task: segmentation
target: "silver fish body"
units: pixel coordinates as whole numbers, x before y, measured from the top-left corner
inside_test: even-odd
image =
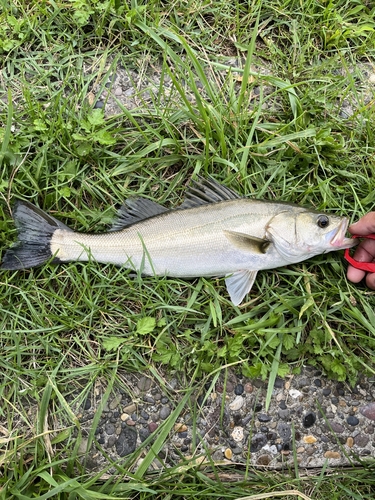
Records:
[[[226,284],[233,303],[239,304],[253,284],[257,271],[299,262],[318,254],[351,247],[357,242],[344,237],[348,223],[346,218],[321,213],[291,204],[242,198],[232,191],[211,180],[200,180],[194,184],[181,207],[175,210],[168,210],[152,201],[140,198],[127,201],[120,211],[112,231],[100,234],[88,234],[74,232],[39,209],[30,214],[30,205],[20,201],[16,207],[15,219],[18,226],[20,243],[6,252],[2,268],[9,269],[28,267],[41,264],[25,258],[25,245],[37,237],[36,230],[40,231],[47,218],[50,226],[47,237],[38,236],[49,248],[45,260],[52,256],[60,262],[93,260],[128,267],[146,274],[187,278],[202,276],[226,276]],[[34,218],[34,226],[30,227],[30,218]]]

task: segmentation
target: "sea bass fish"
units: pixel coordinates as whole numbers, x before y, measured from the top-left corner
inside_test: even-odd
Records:
[[[357,241],[345,237],[348,224],[347,218],[324,213],[283,202],[274,202],[240,197],[237,193],[213,180],[199,179],[189,188],[184,202],[176,209],[170,210],[149,199],[142,198],[128,199],[120,209],[111,230],[100,234],[90,234],[75,232],[59,221],[28,202],[17,200],[14,210],[14,218],[18,231],[18,242],[5,253],[1,269],[15,270],[41,265],[52,258],[54,262],[85,261],[92,259],[102,263],[111,263],[138,271],[143,274],[184,278],[225,276],[226,286],[233,304],[239,305],[252,287],[258,271],[300,262],[313,256],[354,246]]]

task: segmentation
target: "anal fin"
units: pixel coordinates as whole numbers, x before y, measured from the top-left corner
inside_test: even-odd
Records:
[[[239,305],[242,301],[245,296],[251,289],[256,277],[258,271],[246,270],[241,270],[243,271],[238,271],[227,277],[225,279],[227,290],[234,305]]]

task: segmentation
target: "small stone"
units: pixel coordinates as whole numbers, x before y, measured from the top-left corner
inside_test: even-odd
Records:
[[[329,396],[331,393],[331,389],[329,388],[324,388],[322,392],[324,396]]]
[[[154,422],[151,422],[148,424],[148,428],[151,433],[153,432],[158,428],[158,424]]]
[[[375,401],[364,406],[359,408],[359,412],[364,416],[369,419],[375,421]]]
[[[95,103],[94,108],[99,109],[105,108],[104,107],[104,102],[100,100],[99,100]]]
[[[369,441],[369,437],[364,434],[360,433],[354,437],[354,444],[359,447],[362,448],[363,448],[367,445]]]
[[[138,380],[137,385],[138,389],[145,392],[149,390],[150,390],[152,383],[152,379],[149,378],[145,376],[143,376]]]
[[[252,438],[251,440],[250,449],[251,452],[255,452],[260,450],[262,448],[267,444],[267,436],[262,433],[256,433]]]
[[[105,425],[105,430],[108,435],[111,435],[115,433],[115,426],[111,423],[109,423]]]
[[[290,410],[288,409],[278,409],[278,412],[279,418],[283,420],[287,420],[289,418],[290,414]]]
[[[242,395],[244,391],[244,386],[241,384],[237,384],[234,389],[234,393],[237,395]]]
[[[280,389],[284,387],[284,380],[278,377],[277,377],[274,384],[274,387]]]
[[[265,423],[263,422],[268,422],[272,419],[271,418],[269,415],[261,413],[260,412],[257,416],[257,418],[260,422]]]
[[[148,420],[149,418],[149,414],[143,410],[142,410],[140,414],[141,414],[141,416],[144,420]]]
[[[278,452],[277,447],[275,445],[271,445],[265,444],[262,449],[265,451],[269,451],[271,454],[276,455]]]
[[[297,454],[303,453],[305,450],[306,449],[302,446],[300,447],[298,447],[296,451]]]
[[[155,400],[157,400],[156,394],[154,398],[150,396],[146,395],[143,397],[143,401],[152,405],[155,404]],[[159,396],[159,400],[161,398],[160,394]]]
[[[354,444],[354,441],[353,436],[352,438],[351,436],[347,438],[346,445],[350,448],[352,448]]]
[[[289,391],[289,395],[294,399],[296,399],[300,397],[301,395],[302,397],[302,393],[296,389],[290,389]]]
[[[230,448],[226,448],[224,452],[224,455],[226,459],[231,460],[233,456],[233,453],[231,449]]]
[[[136,447],[137,439],[137,431],[132,428],[126,427],[121,431],[116,442],[116,450],[119,456],[122,457],[130,454],[135,451]]]
[[[121,402],[122,397],[119,393],[109,404],[110,411],[111,410],[113,410],[118,407]]]
[[[187,431],[187,429],[188,429],[186,425],[181,423],[176,423],[174,427],[175,432],[180,433]]]
[[[136,425],[136,422],[134,420],[130,419],[129,418],[126,422],[127,425],[132,427]]]
[[[123,92],[122,88],[120,87],[116,87],[114,92],[115,96],[121,96]]]
[[[252,384],[248,383],[247,382],[244,386],[244,391],[247,393],[251,393],[253,392],[253,388]]]
[[[131,414],[136,411],[137,407],[138,406],[134,403],[133,403],[123,408],[123,413]]]
[[[141,442],[144,442],[149,436],[150,435],[150,431],[149,430],[145,428],[141,428],[139,431],[139,437]]]
[[[281,400],[279,406],[279,408],[285,410],[287,407],[285,401],[286,400]]]
[[[236,396],[236,397],[229,405],[230,410],[235,411],[237,411],[242,408],[242,407],[244,403],[244,398],[241,396]]]
[[[333,421],[329,421],[329,424],[332,429],[333,432],[336,433],[343,433],[345,429],[344,426],[337,422]]]
[[[291,426],[285,423],[281,422],[277,425],[277,428],[280,438],[285,442],[289,440],[291,436]]]
[[[160,419],[164,420],[169,416],[171,412],[171,408],[167,405],[162,407],[159,414],[160,418]]]
[[[316,414],[313,412],[308,412],[303,418],[303,425],[305,428],[309,428],[311,427],[315,424],[316,420]]]
[[[257,465],[259,465],[268,466],[272,459],[269,455],[261,455],[257,460]]]
[[[109,448],[113,446],[116,442],[117,439],[116,436],[111,436],[108,438],[107,447]]]
[[[346,420],[349,425],[354,426],[358,425],[359,423],[359,419],[357,417],[353,416],[349,416]]]
[[[303,437],[303,441],[307,444],[315,444],[313,443],[317,442],[317,438],[313,437],[315,436],[309,435]]]
[[[324,457],[330,459],[335,459],[337,460],[341,458],[341,457],[340,453],[332,451],[327,451],[324,453]]]
[[[317,387],[321,387],[322,385],[322,383],[320,379],[315,379],[314,381],[314,385]]]
[[[234,441],[239,442],[243,440],[244,436],[244,431],[242,427],[237,426],[236,428],[235,426],[231,434],[231,435]]]
[[[256,402],[256,404],[254,406],[254,412],[256,413],[262,410],[262,403],[258,402]]]

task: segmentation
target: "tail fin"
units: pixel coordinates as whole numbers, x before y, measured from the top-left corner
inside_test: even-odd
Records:
[[[52,257],[51,246],[50,244],[52,236],[56,229],[62,229],[67,230],[69,228],[59,221],[44,212],[39,208],[28,202],[19,200],[15,204],[13,214],[15,224],[18,230],[18,240],[14,246],[6,251],[1,267],[2,269],[11,270],[22,269],[41,265]]]

